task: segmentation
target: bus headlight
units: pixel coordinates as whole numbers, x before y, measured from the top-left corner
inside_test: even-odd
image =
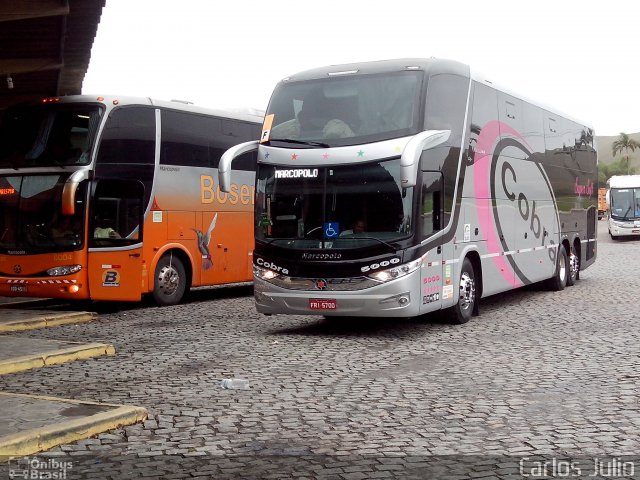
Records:
[[[81,270],[82,266],[80,265],[71,265],[67,266],[62,266],[51,268],[46,271],[48,275],[53,276],[60,276],[72,274],[77,272]]]
[[[275,271],[254,265],[253,268],[254,276],[262,280],[268,281],[274,279],[280,275]]]
[[[417,270],[421,266],[422,262],[422,258],[411,262],[385,270],[377,271],[367,276],[368,277],[381,283],[384,283],[407,275]]]

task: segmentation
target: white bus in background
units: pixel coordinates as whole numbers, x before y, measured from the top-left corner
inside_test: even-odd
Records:
[[[453,323],[464,323],[478,312],[479,299],[542,280],[554,291],[575,283],[580,271],[596,261],[597,163],[593,129],[588,125],[521,98],[474,74],[468,66],[452,61],[433,59],[402,59],[324,67],[290,76],[277,85],[270,100],[260,141],[248,142],[228,150],[221,159],[219,172],[221,189],[230,188],[228,175],[234,156],[258,149],[255,204],[254,294],[258,313],[337,316],[410,317],[444,309]]]
[[[609,212],[608,223],[608,227],[609,233],[612,239],[625,236],[635,236],[640,237],[640,175],[623,175],[621,176],[612,176],[607,182],[609,189],[607,193],[607,204]]]

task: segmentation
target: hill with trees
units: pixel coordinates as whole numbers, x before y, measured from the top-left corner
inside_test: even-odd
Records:
[[[601,186],[605,185],[607,179],[613,175],[622,175],[640,173],[640,133],[636,133],[628,134],[622,133],[615,136],[596,136],[596,144],[598,151],[599,175],[599,182]],[[616,153],[614,157],[614,144],[616,147]]]

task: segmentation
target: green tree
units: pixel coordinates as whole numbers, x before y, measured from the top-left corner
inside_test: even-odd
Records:
[[[610,164],[598,164],[598,178],[599,186],[602,187],[606,186],[606,181],[612,176],[617,175],[621,175],[636,174],[636,167],[631,167],[622,159],[621,159]]]
[[[621,160],[621,164],[626,167],[626,174],[631,174],[629,151],[633,152],[637,149],[640,149],[640,143],[630,138],[628,134],[621,132],[619,137],[613,142],[612,147],[612,153],[615,158],[617,153],[624,153],[624,154]]]

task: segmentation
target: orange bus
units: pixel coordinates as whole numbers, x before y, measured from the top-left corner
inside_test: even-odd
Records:
[[[249,153],[233,165],[231,191],[223,194],[217,184],[218,159],[228,147],[259,137],[262,115],[203,109],[184,102],[164,102],[146,98],[110,97],[82,95],[44,99],[36,105],[20,106],[7,110],[0,121],[0,296],[136,301],[149,292],[160,305],[177,304],[190,287],[252,281],[253,221],[255,153]]]

